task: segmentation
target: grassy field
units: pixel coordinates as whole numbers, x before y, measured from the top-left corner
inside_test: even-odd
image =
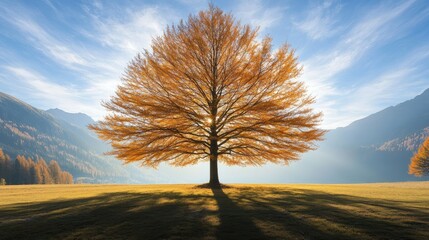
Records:
[[[412,183],[361,184],[347,185],[235,185],[221,190],[203,189],[190,185],[46,185],[0,186],[0,239],[235,239],[239,240],[244,239],[429,239],[429,182]]]

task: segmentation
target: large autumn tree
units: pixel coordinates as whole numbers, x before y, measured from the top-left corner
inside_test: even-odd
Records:
[[[301,70],[293,50],[286,44],[273,51],[270,37],[258,39],[258,30],[241,24],[230,15],[211,5],[208,10],[199,13],[178,24],[167,27],[162,36],[153,39],[150,50],[145,50],[134,58],[126,70],[121,84],[110,101],[103,104],[109,113],[105,119],[92,127],[102,139],[110,141],[113,148],[112,154],[128,163],[137,161],[146,166],[154,167],[163,162],[178,166],[193,164],[202,161],[210,161],[210,185],[219,186],[218,169],[218,161],[230,165],[259,165],[269,162],[286,164],[299,158],[299,154],[315,148],[314,141],[319,140],[324,132],[317,128],[322,114],[313,112],[311,105],[315,100],[307,94],[303,83],[296,79]]]
[[[415,155],[411,158],[411,162],[409,166],[409,173],[418,176],[429,175],[429,137],[428,137],[419,148]]]

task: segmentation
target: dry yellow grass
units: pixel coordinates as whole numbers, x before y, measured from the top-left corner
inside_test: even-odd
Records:
[[[48,185],[0,186],[0,239],[178,239],[429,239],[429,182],[402,183],[353,184],[345,185],[309,185],[305,184],[283,185],[231,185],[234,187],[218,190],[196,188],[192,185]]]

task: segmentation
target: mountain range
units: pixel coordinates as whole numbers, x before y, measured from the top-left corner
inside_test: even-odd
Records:
[[[45,111],[38,109],[7,94],[0,93],[0,147],[6,153],[12,157],[22,155],[35,158],[39,156],[49,161],[53,159],[57,161],[63,169],[71,173],[77,180],[85,182],[122,182],[126,183],[147,182],[142,174],[140,169],[133,165],[124,165],[113,157],[102,154],[110,150],[110,146],[104,142],[100,141],[92,132],[87,129],[87,125],[95,122],[88,116],[81,113],[74,114],[65,112],[59,109],[52,109]]]
[[[329,131],[325,136],[325,140],[319,143],[319,148],[304,155],[302,159],[306,168],[310,166],[318,171],[317,177],[313,171],[306,171],[302,169],[304,179],[311,179],[311,182],[323,182],[334,183],[399,181],[428,180],[429,178],[418,178],[408,174],[408,165],[413,154],[429,135],[429,89],[412,99],[388,108],[356,121],[347,126]]]

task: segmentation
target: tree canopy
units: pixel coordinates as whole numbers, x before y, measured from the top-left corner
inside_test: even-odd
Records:
[[[115,96],[103,104],[109,113],[104,119],[92,127],[102,139],[110,141],[113,148],[112,154],[126,162],[139,162],[145,166],[155,167],[164,162],[177,166],[182,166],[210,160],[210,183],[218,183],[217,168],[218,161],[230,165],[260,165],[269,162],[286,164],[290,161],[299,159],[299,154],[315,148],[314,141],[320,140],[324,132],[317,127],[321,119],[321,113],[315,113],[311,107],[315,99],[308,95],[303,82],[296,80],[302,69],[292,48],[287,43],[274,50],[271,37],[258,38],[258,30],[242,24],[218,8],[210,5],[209,9],[190,16],[186,21],[167,27],[162,36],[154,38],[150,49],[138,54],[128,66]]]
[[[418,150],[411,159],[411,162],[409,166],[409,173],[418,176],[429,175],[429,137],[428,137],[419,148]]]

